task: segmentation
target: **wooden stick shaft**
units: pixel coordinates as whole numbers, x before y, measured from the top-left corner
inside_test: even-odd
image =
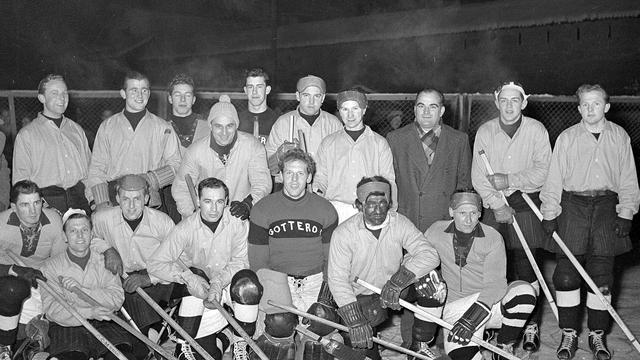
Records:
[[[424,311],[416,306],[400,298],[399,302],[401,306],[425,317],[443,327],[451,331],[452,325],[437,317]],[[512,360],[520,360],[517,357],[493,345],[474,335],[471,337],[471,341],[495,353]],[[356,278],[354,282],[380,295],[381,290],[373,285],[361,279]]]
[[[294,137],[295,121],[295,115],[291,115],[289,125],[289,135],[288,140],[289,142],[293,142]]]
[[[598,287],[593,281],[584,268],[578,261],[564,242],[556,232],[553,233],[553,238],[564,253],[571,262],[593,292],[605,306],[612,317],[620,327],[637,351],[640,352],[640,344],[633,334],[623,321],[615,310],[601,292]],[[535,204],[527,194],[523,193],[523,197],[525,201],[540,220],[544,220],[542,214]]]
[[[348,327],[314,315],[301,311],[296,308],[276,303],[269,299],[268,302],[271,305],[311,320],[316,321],[344,332],[348,332]],[[426,356],[381,339],[376,337],[372,337],[373,342],[383,346],[390,349],[425,360],[432,360],[431,358]]]
[[[130,325],[122,319],[115,314],[111,314],[110,319],[127,331],[147,345],[148,347],[157,352],[161,355],[166,359],[171,360],[178,360],[174,357],[160,346],[152,341],[141,333],[139,329],[137,329]],[[82,300],[94,306],[102,306],[98,302],[88,294],[78,287],[74,287],[70,290],[79,296]]]
[[[140,332],[140,329],[129,314],[124,307],[121,307],[120,311],[123,316],[125,319],[131,326],[133,328],[139,332]]]
[[[523,249],[529,261],[548,302],[557,321],[558,319],[558,311],[553,297],[544,279],[540,269],[527,243],[520,227],[514,216],[513,221],[513,226]],[[480,150],[479,154],[486,168],[489,175],[494,175],[494,172],[484,150]],[[499,191],[504,201],[508,205],[507,199],[503,192]]]
[[[158,335],[157,343],[159,344],[162,338],[162,335],[169,325],[168,324],[165,320],[163,323],[163,325]],[[171,318],[177,308],[177,306],[175,306],[170,310],[169,315]]]
[[[300,144],[301,149],[305,152],[307,152],[307,148],[306,137],[304,131],[301,129],[299,129],[298,132],[298,137]]]
[[[128,360],[124,354],[119,350],[94,327],[74,308],[51,286],[45,282],[38,279],[37,281],[39,286],[50,293],[55,299],[59,303],[74,317],[112,353],[120,360]],[[24,266],[24,264],[20,258],[11,251],[7,250],[6,253],[17,265]]]
[[[192,177],[188,174],[186,174],[185,177],[185,181],[194,206],[194,211],[197,211],[198,207],[198,198]]]
[[[172,327],[177,331],[182,338],[186,341],[201,355],[207,360],[215,360],[200,344],[196,342],[194,338],[192,337],[155,302],[142,288],[138,287],[136,291],[142,298],[155,311]],[[125,279],[129,276],[125,273],[123,273],[123,278]]]

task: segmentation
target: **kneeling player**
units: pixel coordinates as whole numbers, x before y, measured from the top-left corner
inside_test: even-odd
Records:
[[[228,324],[219,311],[204,308],[203,300],[216,301],[231,305],[235,317],[249,335],[253,335],[258,311],[258,304],[262,295],[262,287],[255,273],[248,269],[247,244],[248,222],[231,215],[228,209],[228,188],[220,179],[208,178],[201,181],[198,186],[199,202],[199,210],[185,219],[176,226],[151,257],[148,266],[149,275],[152,283],[165,282],[174,282],[186,285],[188,292],[191,296],[184,297],[180,306],[178,323],[209,353],[216,359],[222,359],[223,348],[218,347],[217,340],[226,341],[219,333]],[[175,350],[177,354],[193,360],[193,352],[188,343],[182,341],[182,345]],[[234,359],[246,356],[246,342],[236,341],[234,345]],[[196,353],[196,359],[202,359],[200,355]]]
[[[44,274],[50,281],[46,282],[66,300],[79,314],[85,318],[108,340],[114,345],[129,359],[135,359],[132,350],[133,339],[126,331],[109,319],[110,315],[121,307],[124,301],[124,292],[119,278],[105,268],[103,255],[90,250],[92,225],[90,220],[83,210],[69,209],[63,218],[63,225],[68,244],[67,251],[47,261],[42,269]],[[43,307],[47,317],[51,322],[49,332],[51,342],[49,351],[53,357],[62,360],[81,360],[102,357],[106,360],[116,360],[115,356],[100,342],[69,312],[46,289],[42,294]],[[72,292],[74,288],[80,289],[100,303],[98,307],[88,304]]]
[[[484,328],[500,328],[497,340],[497,346],[513,354],[514,345],[536,304],[536,291],[530,283],[523,281],[517,281],[507,284],[506,277],[506,258],[504,245],[501,235],[494,229],[479,222],[482,205],[480,196],[475,191],[453,193],[451,200],[449,211],[454,221],[437,221],[424,233],[429,245],[436,249],[441,260],[442,277],[448,283],[448,295],[444,308],[431,308],[431,313],[437,316],[441,314],[446,322],[454,324],[451,331],[445,330],[445,351],[452,360],[482,359],[478,346],[468,344],[474,334],[481,338]],[[498,355],[494,354],[494,359],[502,359]]]

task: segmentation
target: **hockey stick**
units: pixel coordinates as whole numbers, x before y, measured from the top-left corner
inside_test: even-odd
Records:
[[[638,341],[630,330],[625,324],[618,314],[613,308],[609,302],[604,296],[583,267],[578,261],[560,237],[557,232],[553,232],[553,238],[557,244],[572,263],[593,292],[605,306],[612,317],[615,320],[637,351],[640,352],[640,345]],[[540,211],[528,195],[523,193],[523,198],[539,219],[542,221],[543,217]]]
[[[93,335],[113,354],[120,360],[128,360],[126,356],[118,349],[80,314],[80,313],[67,302],[60,293],[55,290],[52,286],[37,278],[38,285],[51,294],[58,303],[59,303]],[[10,250],[6,250],[6,254],[19,266],[25,266],[21,259]]]
[[[514,216],[513,218],[513,227],[517,235],[521,245],[530,263],[538,281],[545,295],[556,320],[558,320],[558,311],[553,297],[545,281],[538,265],[527,243],[520,227]],[[484,150],[480,150],[479,154],[484,164],[489,175],[494,175],[494,172]],[[506,197],[502,191],[498,191],[507,205],[509,205]],[[523,197],[526,193],[522,193]]]
[[[201,355],[203,356],[205,360],[214,360],[212,356],[192,337],[178,324],[141,288],[137,287],[135,291],[141,296],[143,300],[149,304],[151,308],[155,311],[172,327]],[[128,274],[123,273],[122,277],[125,279],[128,278]]]
[[[135,328],[113,313],[108,317],[125,330],[130,333],[145,344],[152,350],[158,353],[168,360],[178,360],[174,357],[160,346],[142,334],[139,329]],[[95,307],[102,306],[95,299],[81,289],[75,286],[70,290],[74,293],[82,300]],[[62,276],[60,276],[58,281],[62,282]]]
[[[278,308],[279,308],[310,320],[316,321],[344,332],[348,332],[348,327],[314,315],[301,311],[296,308],[276,303],[268,299],[267,303]],[[377,337],[372,337],[373,342],[393,350],[425,360],[433,360],[432,358],[407,349]]]
[[[431,314],[404,300],[400,299],[399,304],[403,307],[415,313],[417,313],[431,321],[449,330],[451,330],[453,326],[445,321]],[[503,357],[514,360],[521,360],[515,356],[489,343],[474,335],[470,338],[474,343],[491,351]],[[368,283],[365,281],[356,277],[354,282],[370,290],[377,294],[381,294],[381,290],[373,285]]]

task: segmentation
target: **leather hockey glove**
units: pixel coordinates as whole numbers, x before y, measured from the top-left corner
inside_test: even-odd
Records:
[[[352,346],[359,348],[372,348],[373,344],[373,330],[360,305],[357,301],[352,302],[339,308],[338,313],[348,327]]]
[[[391,308],[398,311],[401,307],[399,303],[400,292],[406,287],[415,281],[416,277],[414,273],[410,271],[403,266],[400,266],[399,270],[386,282],[381,291],[380,301],[383,308]]]
[[[480,302],[476,301],[467,310],[460,319],[455,322],[448,336],[448,341],[457,343],[463,345],[467,345],[470,341],[475,331],[489,319],[490,313],[490,308]]]

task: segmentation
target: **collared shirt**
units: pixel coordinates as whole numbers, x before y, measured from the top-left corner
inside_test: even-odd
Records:
[[[214,234],[201,220],[200,210],[194,213],[174,227],[168,237],[153,254],[148,264],[148,272],[153,283],[163,282],[164,283],[171,282],[184,283],[179,274],[185,271],[178,259],[188,267],[195,267],[205,272],[211,281],[216,281],[223,286],[230,284],[232,277],[237,271],[249,268],[247,249],[247,239],[249,228],[249,221],[243,221],[231,215],[226,207]]]
[[[539,121],[523,116],[521,125],[516,132],[513,137],[509,137],[500,126],[498,117],[481,125],[477,132],[474,144],[471,178],[475,190],[479,193],[483,200],[484,207],[495,209],[502,207],[505,203],[500,192],[496,190],[487,179],[488,171],[478,152],[484,150],[494,172],[508,174],[509,187],[504,193],[507,197],[517,190],[528,193],[540,191],[547,176],[551,154],[551,149],[547,131]]]
[[[158,169],[167,165],[171,166],[175,172],[179,167],[181,160],[179,139],[168,122],[145,110],[146,113],[134,131],[131,125],[122,112],[115,114],[100,124],[95,140],[87,184],[89,189],[98,184],[111,181],[127,174],[139,174]]]
[[[66,250],[46,262],[42,270],[44,275],[51,280],[46,283],[64,298],[66,302],[76,310],[85,318],[89,318],[95,307],[81,299],[75,294],[59,285],[59,276],[72,279],[78,282],[82,290],[109,310],[116,311],[120,309],[124,301],[124,292],[119,277],[106,270],[103,255],[91,250],[89,261],[84,269],[70,259]],[[68,327],[81,326],[80,322],[69,312],[46,290],[41,290],[43,309],[48,319],[62,326]]]
[[[404,216],[393,211],[389,211],[388,215],[389,219],[388,225],[383,228],[377,239],[365,226],[362,211],[350,218],[338,226],[334,232],[331,241],[328,268],[328,284],[338,306],[343,306],[357,300],[356,296],[362,294],[372,294],[369,290],[352,282],[356,276],[375,286],[382,288],[392,275],[397,272],[401,264],[415,274],[418,279],[437,267],[440,262],[435,248],[429,246],[423,234]],[[403,249],[407,250],[407,254],[403,256]]]
[[[365,131],[355,142],[343,129],[327,136],[322,142],[318,150],[316,158],[317,164],[313,185],[314,190],[319,190],[327,200],[332,201],[336,200],[353,205],[357,197],[356,192],[357,184],[362,178],[377,175],[385,177],[391,184],[392,201],[393,209],[397,209],[397,187],[395,181],[395,174],[393,166],[393,156],[390,148],[385,138],[373,132],[369,127],[365,125]]]
[[[619,217],[632,220],[633,215],[637,213],[640,202],[640,194],[634,158],[630,142],[630,138],[623,128],[605,119],[605,125],[597,140],[587,129],[583,122],[578,123],[563,131],[556,140],[550,166],[549,175],[540,195],[542,203],[541,210],[545,219],[552,219],[557,217],[562,211],[560,204],[562,191],[610,190],[618,194],[618,204],[615,209]]]
[[[12,184],[25,179],[35,182],[40,187],[56,186],[66,189],[87,178],[91,152],[83,129],[76,122],[64,117],[59,129],[52,120],[48,119],[39,113],[37,118],[21,129],[16,138],[14,147]]]
[[[223,181],[229,187],[229,201],[241,201],[251,194],[254,203],[270,193],[272,186],[264,146],[252,136],[243,132],[238,132],[236,142],[229,154],[226,165],[222,163],[218,155],[209,145],[210,137],[203,138],[193,143],[186,152],[182,163],[174,180],[172,188],[172,194],[176,202],[178,211],[184,216],[191,215],[195,209],[185,181],[185,175],[190,175],[196,187],[201,180],[210,177],[215,177]]]
[[[425,233],[428,246],[436,249],[441,261],[441,271],[448,288],[447,303],[457,300],[476,293],[481,293],[477,299],[490,307],[504,297],[507,288],[506,271],[506,253],[502,237],[495,229],[480,223],[481,231],[477,231],[472,245],[466,258],[466,264],[462,267],[456,264],[456,257],[453,240],[454,232],[454,222],[449,220],[435,222]]]
[[[271,129],[266,145],[267,157],[271,157],[284,142],[289,140],[291,129],[291,119],[293,116],[293,138],[298,139],[298,130],[302,130],[305,135],[306,150],[316,160],[316,154],[321,142],[326,136],[335,132],[343,128],[343,123],[336,117],[320,109],[320,115],[311,126],[299,113],[298,108],[280,116]]]
[[[151,256],[161,243],[166,241],[168,235],[174,226],[173,221],[165,213],[146,207],[144,208],[142,220],[134,232],[122,215],[122,211],[118,206],[96,213],[94,219],[94,238],[92,248],[101,253],[112,247],[116,249],[122,258],[124,271],[129,272],[146,269]]]
[[[29,256],[23,256],[20,254],[23,247],[23,241],[20,229],[20,221],[15,212],[11,209],[6,210],[0,214],[0,264],[15,264],[6,254],[6,251],[10,251],[19,256],[26,266],[39,269],[47,259],[65,251],[66,247],[66,239],[62,227],[60,216],[53,210],[43,208],[40,219],[41,230],[34,253],[29,252]]]

